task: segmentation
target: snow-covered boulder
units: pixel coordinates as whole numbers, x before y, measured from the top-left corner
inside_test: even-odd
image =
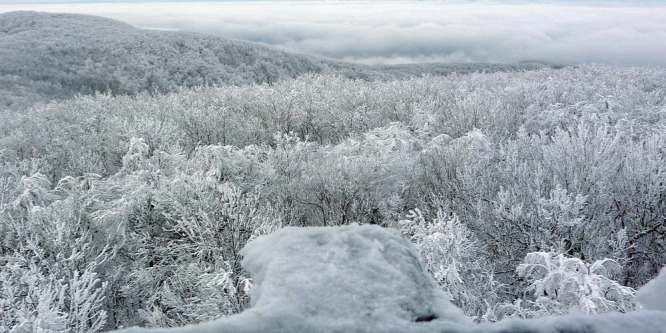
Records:
[[[659,275],[637,291],[637,301],[642,304],[645,309],[651,310],[666,311],[666,267],[661,269],[661,270]]]
[[[412,245],[399,231],[368,225],[362,226],[353,225],[333,228],[286,228],[250,242],[242,252],[244,256],[243,267],[249,271],[257,286],[251,292],[254,308],[249,312],[262,313],[283,313],[285,322],[297,321],[323,327],[337,331],[361,330],[374,331],[391,331],[435,321],[454,323],[465,323],[470,322],[461,311],[450,303],[445,295],[424,270]]]

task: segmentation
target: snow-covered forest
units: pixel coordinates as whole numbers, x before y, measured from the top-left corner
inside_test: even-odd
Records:
[[[39,13],[11,13],[0,17],[2,93],[9,96],[0,107],[0,332],[93,332],[132,326],[169,327],[202,322],[246,310],[253,281],[240,265],[240,251],[249,240],[285,227],[373,224],[401,231],[413,244],[422,263],[441,289],[474,322],[494,322],[506,318],[532,318],[569,313],[572,308],[587,314],[640,311],[635,291],[656,276],[666,260],[666,69],[585,65],[557,68],[538,66],[476,66],[444,67],[427,75],[435,66],[377,67],[328,62],[239,41],[215,42],[172,33],[135,30],[137,34],[154,34],[146,46],[129,32],[118,55],[109,55],[109,40],[76,46],[89,52],[58,57],[58,43],[75,43],[51,35],[53,46],[44,43],[28,57],[11,58],[9,44],[30,47],[29,38],[13,38],[16,21],[40,23]],[[218,65],[162,65],[160,61],[201,60],[186,54],[196,49],[216,55],[213,63],[235,68],[223,76]],[[248,62],[260,67],[270,59],[276,73],[260,78],[254,69],[238,70],[232,61]],[[180,37],[187,41],[180,59],[154,46],[176,47]],[[144,49],[151,52],[145,63],[128,60],[128,68],[114,63],[145,56]],[[77,24],[87,24],[89,17],[63,16]],[[21,65],[3,59],[39,63],[42,67]],[[43,62],[46,58],[73,62],[54,64]],[[194,75],[188,68],[212,70]],[[229,55],[228,48],[245,51]]]

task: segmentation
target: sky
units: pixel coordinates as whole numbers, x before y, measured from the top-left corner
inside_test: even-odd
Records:
[[[19,10],[83,13],[113,18],[144,28],[201,32],[254,41],[298,51],[349,61],[372,64],[385,64],[431,62],[505,62],[538,61],[560,64],[598,62],[628,65],[666,65],[666,0],[618,1],[438,1],[431,0],[413,1],[270,1],[176,2],[138,1],[127,3],[112,1],[83,1],[78,4],[52,0],[26,0],[22,1],[0,0],[0,12]]]

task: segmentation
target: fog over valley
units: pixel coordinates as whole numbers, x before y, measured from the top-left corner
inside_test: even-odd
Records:
[[[561,64],[598,62],[627,65],[665,65],[666,59],[666,6],[660,1],[367,1],[299,1],[159,2],[112,3],[102,1],[94,3],[0,4],[0,11],[31,10],[93,14],[113,18],[144,28],[212,33],[218,35],[261,42],[266,44],[353,62],[372,64],[386,64],[428,62],[503,62],[538,61]]]

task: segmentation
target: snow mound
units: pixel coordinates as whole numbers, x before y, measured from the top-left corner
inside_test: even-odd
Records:
[[[475,325],[457,308],[450,303],[447,297],[424,270],[411,243],[399,231],[375,226],[352,225],[339,227],[285,228],[250,242],[243,250],[243,267],[252,275],[255,285],[251,291],[252,307],[242,313],[206,323],[178,328],[149,330],[138,328],[127,329],[121,332],[210,333],[216,332],[255,333],[381,332],[386,333],[446,332],[455,333],[508,332],[554,333],[558,332],[577,333],[605,332],[610,333],[638,332],[655,333],[666,333],[666,311],[643,311],[626,314],[617,313],[595,316],[574,315],[526,320],[508,320],[493,324]],[[663,288],[663,270],[660,284]]]
[[[637,297],[638,302],[642,304],[646,310],[651,310],[666,311],[666,267],[663,267],[657,277],[638,290]]]

